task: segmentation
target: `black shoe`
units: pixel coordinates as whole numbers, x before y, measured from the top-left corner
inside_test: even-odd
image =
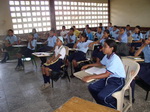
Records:
[[[4,59],[0,62],[2,63],[6,63],[6,59]]]

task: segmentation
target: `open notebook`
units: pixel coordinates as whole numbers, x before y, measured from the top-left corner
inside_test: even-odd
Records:
[[[82,80],[85,76],[93,75],[94,74],[98,74],[96,75],[101,74],[106,72],[106,69],[105,68],[91,67],[91,68],[81,71],[74,73],[74,76]],[[95,79],[92,79],[90,80],[86,82],[90,82],[94,80]]]
[[[140,57],[128,56],[128,58],[135,59],[136,60],[140,60],[141,58]]]

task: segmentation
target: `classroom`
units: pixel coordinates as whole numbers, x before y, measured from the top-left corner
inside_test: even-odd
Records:
[[[0,112],[150,112],[150,97],[149,93],[150,89],[150,24],[149,20],[150,16],[150,0],[0,0]]]

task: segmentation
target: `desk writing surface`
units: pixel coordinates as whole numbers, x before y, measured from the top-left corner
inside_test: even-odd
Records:
[[[35,52],[31,54],[37,57],[48,57],[52,55],[54,53],[50,52],[52,53],[46,52]]]
[[[140,58],[141,57],[129,56],[124,56],[126,57],[121,57],[125,59],[126,58],[130,59],[137,62],[144,62],[144,59]]]
[[[94,103],[77,97],[73,97],[65,103],[60,107],[53,112],[120,112],[116,110],[105,106]]]
[[[12,45],[12,47],[19,47],[17,48],[22,47],[27,47],[27,45]]]

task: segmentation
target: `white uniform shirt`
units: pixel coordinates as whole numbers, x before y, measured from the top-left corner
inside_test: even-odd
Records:
[[[54,52],[55,50],[55,57],[57,57],[59,53],[61,56],[58,58],[64,60],[66,54],[66,50],[64,46],[63,45],[58,48],[58,46],[56,46]]]

